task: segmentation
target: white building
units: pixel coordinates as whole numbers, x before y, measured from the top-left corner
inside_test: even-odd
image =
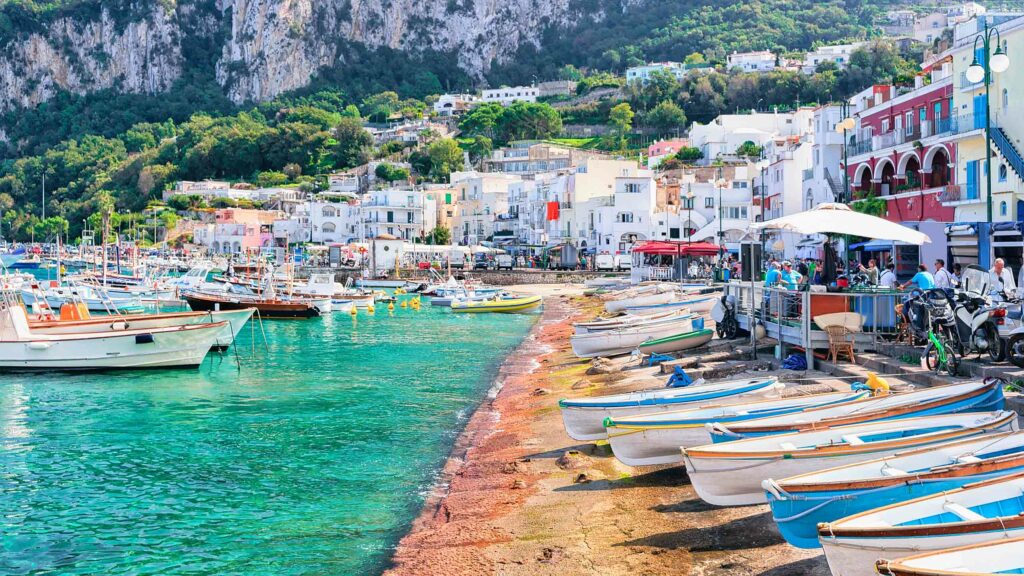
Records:
[[[849,63],[850,57],[853,52],[868,44],[864,42],[826,46],[822,46],[815,50],[807,53],[803,61],[801,69],[805,74],[813,74],[819,65],[825,62],[833,62],[841,69],[845,68]]]
[[[793,137],[777,140],[768,157],[767,165],[763,171],[764,179],[757,178],[755,185],[764,187],[764,219],[769,220],[798,213],[806,209],[807,200],[802,187],[807,170],[813,169],[813,135],[808,134],[803,137]],[[808,246],[807,242],[815,240],[795,233],[778,232],[771,234],[768,249],[772,252],[785,258],[793,258],[801,254],[801,248]]]
[[[469,110],[481,100],[477,96],[469,94],[445,94],[440,96],[433,106],[434,112],[440,116],[447,117],[461,115]]]
[[[657,184],[650,171],[639,171],[636,175],[619,177],[614,179],[614,192],[612,196],[592,199],[590,203],[593,207],[589,214],[596,241],[595,247],[599,253],[630,253],[636,242],[661,238],[660,232],[663,228],[664,221],[656,222],[655,217],[657,205]]]
[[[386,234],[406,241],[421,238],[436,226],[437,212],[434,198],[418,189],[398,188],[389,188],[374,191],[366,195],[364,202],[360,205],[365,238],[374,238]]]
[[[685,170],[679,182],[680,201],[678,210],[667,211],[663,216],[667,233],[663,238],[674,240],[678,239],[697,242],[709,242],[721,245],[723,240],[728,251],[738,252],[740,242],[748,233],[751,223],[760,218],[760,208],[756,201],[753,180],[758,172],[758,165],[748,163],[717,168],[701,168]]]
[[[677,62],[665,61],[667,62],[657,62],[628,68],[626,72],[626,80],[628,84],[637,83],[645,84],[649,82],[652,76],[657,73],[667,73],[676,77],[677,79],[682,80],[686,73],[686,68],[684,64]]]
[[[481,101],[485,103],[499,103],[506,106],[515,102],[536,102],[539,95],[539,88],[532,86],[518,86],[514,87],[504,87],[493,89],[486,89],[482,91]]]
[[[707,124],[694,123],[690,129],[690,145],[699,148],[703,154],[702,164],[709,164],[717,160],[737,159],[735,155],[738,148],[746,142],[751,142],[762,147],[779,137],[798,136],[812,131],[813,108],[805,107],[791,113],[759,113],[739,115],[721,115]]]
[[[804,192],[802,205],[805,210],[826,202],[836,202],[843,192],[844,178],[842,169],[843,151],[843,135],[835,130],[842,118],[840,105],[826,105],[815,109],[813,123],[814,129],[811,156],[811,167],[803,171],[802,188]],[[846,134],[852,140],[855,136],[855,131],[851,130]]]
[[[737,68],[745,72],[765,72],[775,70],[777,60],[776,55],[769,51],[756,51],[754,52],[735,52],[727,56],[727,68],[730,70]]]
[[[364,178],[353,172],[339,173],[328,175],[328,189],[331,193],[357,195],[364,191]]]
[[[450,181],[456,192],[454,216],[452,222],[453,237],[460,243],[470,245],[493,239],[496,231],[506,231],[515,228],[510,217],[515,211],[510,209],[509,197],[520,197],[523,192],[523,178],[509,174],[468,171],[452,173]],[[502,225],[496,226],[500,220]]]

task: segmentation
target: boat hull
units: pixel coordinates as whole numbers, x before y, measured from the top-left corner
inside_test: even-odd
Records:
[[[693,332],[693,317],[685,316],[671,322],[627,327],[623,329],[571,336],[570,341],[574,353],[581,358],[590,358],[600,356],[613,356],[631,353],[648,340],[664,338],[677,335],[683,332]]]
[[[199,366],[214,343],[223,326],[219,324],[186,326],[148,332],[133,331],[126,333],[98,336],[72,337],[68,339],[28,341],[0,342],[0,369],[16,371],[77,371],[158,368],[187,368]]]
[[[213,312],[190,312],[150,315],[140,315],[127,318],[94,318],[85,320],[29,322],[32,333],[47,334],[83,334],[107,331],[147,330],[171,327],[222,322],[226,322],[216,339],[213,349],[225,349],[232,344],[238,333],[255,312],[253,308],[236,310],[225,310]]]
[[[657,341],[645,343],[639,346],[640,352],[644,354],[667,353],[671,353],[696,348],[705,345],[711,341],[714,335],[714,331],[706,329],[678,335],[673,337],[664,338]]]
[[[199,311],[236,310],[255,308],[262,318],[311,318],[321,316],[320,309],[313,305],[290,302],[244,301],[245,300],[234,301],[226,299],[212,299],[200,297],[188,293],[185,298],[192,310]]]

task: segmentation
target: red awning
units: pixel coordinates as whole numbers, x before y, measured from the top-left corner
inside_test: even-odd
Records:
[[[721,252],[721,248],[717,245],[712,243],[704,242],[660,241],[646,241],[637,244],[633,249],[633,252],[645,254],[692,256],[712,256],[717,255]]]

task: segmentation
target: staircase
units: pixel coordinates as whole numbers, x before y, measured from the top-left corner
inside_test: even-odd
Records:
[[[841,198],[843,198],[843,194],[844,190],[842,185],[836,183],[827,167],[824,171],[825,178],[832,193],[834,197],[837,201]],[[851,199],[846,199],[847,202]]]
[[[996,146],[1011,168],[1012,168],[1019,178],[1024,179],[1024,160],[1017,149],[1007,136],[1001,127],[993,127],[991,131],[991,137]]]

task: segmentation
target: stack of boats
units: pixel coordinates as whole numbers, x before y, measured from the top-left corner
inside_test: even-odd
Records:
[[[848,391],[797,395],[773,378],[701,382],[678,388],[659,388],[632,393],[559,401],[567,434],[578,441],[607,440],[616,458],[629,466],[684,465],[698,497],[715,506],[733,506],[768,503],[781,533],[789,543],[802,548],[822,548],[834,576],[866,576],[876,574],[925,575],[1021,573],[1024,562],[1024,433],[1018,430],[1018,414],[1005,410],[1002,380],[970,381],[891,394],[885,381],[872,375],[866,384],[856,384]]]
[[[612,316],[574,325],[575,335],[570,339],[574,352],[580,358],[607,357],[631,353],[637,351],[643,354],[663,354],[679,352],[705,345],[713,338],[713,331],[705,326],[706,317],[718,299],[713,290],[704,285],[684,285],[664,283],[653,283],[610,292],[604,296],[606,311]]]

